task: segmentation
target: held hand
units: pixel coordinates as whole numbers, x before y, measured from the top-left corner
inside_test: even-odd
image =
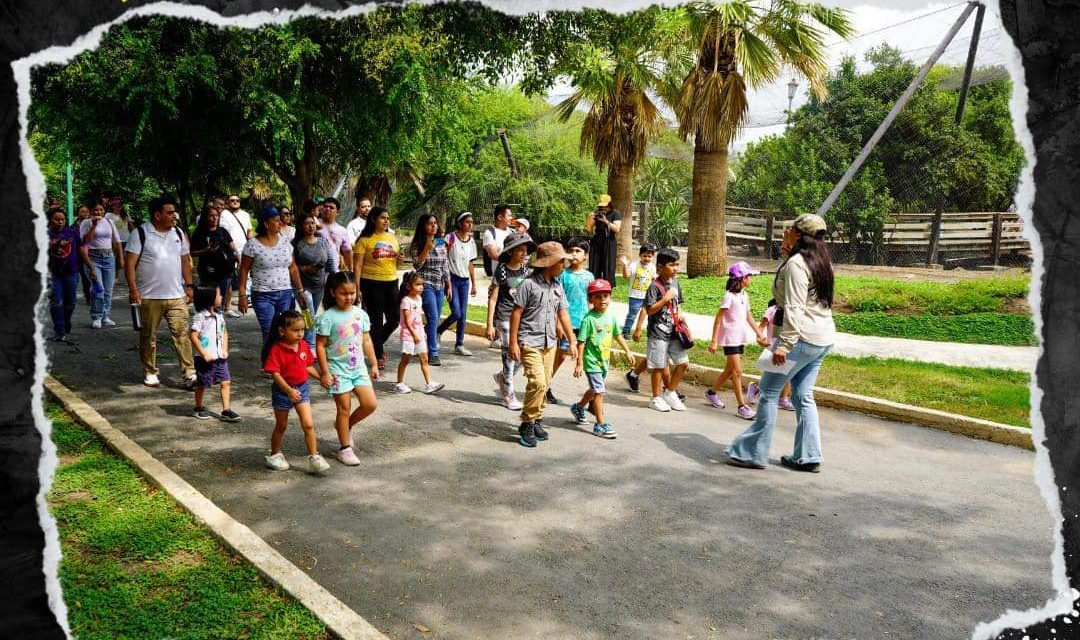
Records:
[[[320,376],[320,382],[321,386],[327,389],[333,386],[335,381],[333,376],[327,373]]]
[[[757,339],[757,344],[762,347],[765,348],[769,346],[769,342],[767,338],[763,336],[759,336]]]
[[[521,362],[521,352],[520,347],[516,342],[510,344],[509,349],[509,355],[511,359],[517,362]]]
[[[302,395],[298,389],[290,387],[288,394],[288,396],[293,403],[298,403],[302,399]]]
[[[774,353],[772,359],[773,364],[777,366],[781,366],[785,364],[787,360],[786,353],[778,351]]]

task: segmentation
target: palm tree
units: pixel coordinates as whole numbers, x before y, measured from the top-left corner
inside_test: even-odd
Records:
[[[722,3],[694,3],[683,9],[687,28],[698,49],[696,64],[686,77],[674,105],[683,139],[694,138],[693,196],[690,211],[690,233],[687,270],[690,276],[721,274],[726,266],[725,203],[729,176],[728,149],[743,123],[748,110],[747,87],[759,88],[776,80],[786,64],[807,79],[811,89],[820,100],[826,97],[824,36],[830,32],[846,39],[854,30],[844,10],[797,0],[735,0]]]

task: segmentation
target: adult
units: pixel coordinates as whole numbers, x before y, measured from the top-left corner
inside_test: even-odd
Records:
[[[110,200],[108,213],[106,215],[106,219],[113,223],[119,233],[121,246],[125,247],[131,233],[134,229],[136,225],[124,207],[120,198],[114,198]]]
[[[203,209],[191,241],[191,256],[197,259],[197,271],[201,285],[217,287],[221,293],[223,302],[230,287],[230,281],[236,267],[237,255],[236,247],[228,231],[220,224],[221,212],[211,204]]]
[[[91,302],[91,283],[90,276],[91,270],[84,260],[79,269],[81,285],[84,301],[88,306]],[[82,222],[89,219],[90,215],[90,207],[85,204],[80,204],[76,211],[75,217],[70,226],[77,232]]]
[[[513,218],[512,210],[507,204],[499,204],[495,206],[493,226],[484,231],[482,239],[482,246],[484,253],[484,270],[487,275],[491,277],[495,265],[497,265],[507,236],[511,233],[510,224]]]
[[[350,246],[354,246],[362,231],[367,222],[367,218],[372,208],[372,202],[367,198],[361,198],[357,201],[354,218],[346,225],[346,230],[348,235]]]
[[[423,279],[422,305],[426,321],[425,328],[428,346],[428,363],[433,366],[442,366],[439,354],[439,333],[437,329],[441,316],[444,299],[452,297],[447,242],[440,232],[437,216],[429,213],[419,216],[410,247],[410,251],[414,268]]]
[[[90,307],[91,327],[95,329],[115,326],[116,322],[111,319],[112,296],[117,272],[122,266],[123,249],[120,240],[119,232],[115,225],[105,217],[105,207],[99,203],[94,205],[90,218],[81,222],[79,228],[81,247],[88,255],[90,268],[93,273],[91,279],[97,282],[91,290]]]
[[[150,221],[139,226],[131,236],[126,249],[125,273],[129,289],[129,301],[139,307],[140,321],[140,356],[144,370],[144,386],[160,387],[159,370],[156,364],[156,339],[157,329],[162,319],[166,320],[179,361],[186,388],[193,388],[196,379],[189,333],[189,320],[188,307],[193,297],[192,269],[189,240],[177,226],[176,202],[172,197],[163,196],[150,201]]]
[[[298,300],[303,308],[303,285],[293,257],[293,246],[281,236],[282,219],[276,207],[267,204],[259,212],[255,236],[244,245],[239,270],[239,312],[245,315],[249,306],[247,291],[248,278],[251,277],[251,305],[257,318],[265,343],[274,317],[278,314],[293,309]],[[298,295],[294,295],[294,286]]]
[[[473,354],[464,346],[464,338],[467,321],[467,312],[470,295],[476,295],[476,282],[473,262],[477,256],[476,244],[472,234],[474,221],[471,212],[466,211],[458,215],[455,221],[455,230],[446,236],[450,276],[450,315],[436,328],[439,335],[456,323],[455,355],[470,356]]]
[[[615,267],[617,247],[616,239],[621,227],[621,214],[612,207],[610,195],[605,194],[600,196],[596,210],[588,214],[586,220],[586,230],[593,234],[590,243],[589,268],[595,278],[615,282]]]
[[[394,234],[389,232],[389,213],[381,207],[373,207],[368,217],[368,222],[362,231],[353,249],[354,269],[359,279],[362,305],[371,320],[371,336],[380,368],[385,368],[386,360],[384,344],[398,326],[399,320],[398,282],[397,269],[404,264],[399,242]]]
[[[54,332],[51,340],[60,341],[72,333],[72,318],[75,307],[81,264],[90,265],[87,255],[80,250],[81,241],[78,232],[67,225],[67,219],[63,210],[57,206],[48,212],[48,236],[49,240],[48,259],[48,267],[50,279],[50,311]]]
[[[352,247],[348,239],[346,228],[336,222],[340,207],[340,203],[335,197],[328,197],[322,202],[323,218],[323,224],[319,233],[327,242],[331,248],[332,272],[348,268],[353,263]]]
[[[331,271],[331,249],[325,238],[317,233],[317,218],[311,213],[305,213],[299,218],[297,236],[293,242],[295,262],[299,271],[302,284],[311,297],[311,312],[315,314],[321,305],[327,276]],[[314,329],[305,329],[305,338],[313,349],[315,338]]]
[[[232,239],[238,256],[242,254],[248,240],[254,235],[249,214],[241,208],[241,201],[239,195],[230,195],[224,203],[227,207],[221,211],[220,225],[227,231]],[[237,274],[233,272],[230,276],[229,286],[223,295],[223,313],[229,317],[239,317],[241,314],[231,308],[232,290],[238,286]],[[239,293],[247,293],[244,289]]]
[[[767,460],[776,417],[779,394],[787,382],[791,382],[797,423],[792,456],[781,456],[781,465],[799,471],[818,472],[822,461],[819,422],[813,389],[822,362],[834,342],[835,327],[831,309],[834,290],[833,270],[825,239],[827,232],[825,220],[814,214],[805,214],[796,219],[791,229],[784,232],[784,246],[790,247],[789,256],[780,267],[773,282],[772,293],[777,305],[776,338],[772,346],[772,363],[778,370],[762,372],[758,410],[754,422],[728,445],[729,464],[741,467],[763,469]]]
[[[294,217],[289,207],[283,205],[278,209],[282,219],[282,225],[281,234],[288,242],[292,243],[295,239],[297,230],[294,224]]]

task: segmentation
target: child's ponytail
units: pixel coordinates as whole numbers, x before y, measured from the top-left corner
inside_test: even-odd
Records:
[[[422,279],[419,273],[415,270],[407,273],[403,276],[398,295],[398,304],[400,305],[401,301],[408,295],[414,283],[418,280]]]
[[[298,312],[294,310],[287,310],[276,315],[273,320],[269,329],[267,337],[261,352],[261,362],[264,366],[274,344],[280,341],[282,330],[295,320],[302,320],[303,316]]]
[[[353,271],[342,270],[332,273],[327,277],[324,290],[326,293],[323,298],[322,305],[324,309],[328,309],[334,304],[334,291],[340,286],[347,284],[357,284],[356,277]],[[360,299],[360,293],[357,289],[357,304]]]
[[[739,278],[729,276],[726,286],[726,291],[733,293],[740,293],[743,288],[743,278],[739,277]]]

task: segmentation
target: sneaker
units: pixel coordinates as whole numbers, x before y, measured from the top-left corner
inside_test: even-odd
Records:
[[[400,382],[401,383],[396,383],[394,388],[397,393],[402,394],[406,394],[411,393],[412,389],[404,383]]]
[[[756,463],[735,458],[729,455],[726,464],[737,467],[749,469],[756,469],[761,470],[767,467],[763,464]]]
[[[608,439],[615,439],[617,436],[616,432],[607,423],[599,424],[601,423],[596,423],[593,428],[593,433],[594,435]]]
[[[102,327],[102,319],[98,318],[97,319],[93,319],[90,325],[92,329],[101,329]]]
[[[752,405],[756,405],[758,401],[760,394],[760,388],[758,383],[752,382],[748,385],[746,397],[748,404]]]
[[[352,446],[349,446],[341,449],[335,454],[338,461],[347,466],[355,466],[360,465],[361,462],[355,453]]]
[[[54,333],[49,337],[49,341],[60,342],[64,341],[64,334]]]
[[[426,394],[433,394],[444,388],[446,384],[436,382],[432,382],[425,385],[423,392]]]
[[[534,425],[534,431],[535,435],[538,440],[544,441],[548,440],[548,433],[544,427],[542,422],[538,421]]]
[[[322,456],[317,454],[307,456],[307,471],[312,474],[321,474],[329,469],[329,465]]]
[[[719,394],[715,393],[711,388],[706,391],[705,397],[708,404],[715,408],[722,409],[726,406],[719,396]]]
[[[570,410],[575,420],[579,424],[584,424],[586,421],[585,414],[585,410],[578,403],[574,403],[570,405]]]
[[[160,386],[160,380],[156,374],[146,374],[144,378],[143,384],[148,387],[152,387],[155,388]]]
[[[493,377],[499,389],[499,393],[500,397],[507,397],[507,387],[505,379],[503,374],[501,371],[496,373]]]
[[[788,411],[795,411],[795,408],[790,398],[783,397],[779,399],[778,406],[780,409]]]
[[[275,454],[265,456],[265,460],[266,466],[273,470],[280,471],[289,470],[291,467],[282,452],[279,452]]]
[[[532,448],[538,446],[538,441],[535,434],[535,426],[531,423],[519,425],[519,443],[523,446]]]
[[[751,420],[755,418],[755,413],[753,409],[746,405],[742,405],[738,407],[736,413],[737,417],[747,420]]]
[[[630,371],[625,374],[626,379],[631,392],[637,393],[639,390],[639,376]]]
[[[467,349],[464,345],[460,345],[455,347],[454,351],[455,355],[463,356],[465,357],[469,357],[473,355],[471,351]]]
[[[111,318],[106,316],[102,320],[102,325],[105,327],[116,327],[116,322],[111,319]]]
[[[667,412],[671,411],[671,406],[667,403],[663,397],[656,396],[652,398],[650,402],[650,406],[654,409],[661,412]]]
[[[514,411],[518,411],[522,409],[523,405],[516,397],[515,393],[509,393],[503,397],[503,405],[508,409]]]
[[[559,405],[559,400],[555,397],[550,389],[548,389],[545,396],[546,402],[553,405]]]
[[[441,366],[441,361],[439,357],[440,356],[435,355],[429,357],[429,364],[432,366]]]
[[[796,471],[815,473],[820,473],[820,463],[800,463],[795,461],[793,457],[785,455],[780,458],[781,465]]]
[[[242,315],[238,310],[234,309],[230,309],[223,314],[230,318],[240,318]]]
[[[663,400],[669,405],[672,410],[679,411],[685,411],[686,407],[680,398],[677,392],[669,390],[663,396]]]
[[[201,420],[205,420],[209,419],[213,417],[211,413],[202,407],[195,407],[191,415],[196,418]]]
[[[220,414],[220,419],[227,422],[236,422],[240,421],[241,417],[235,412],[230,409],[226,409],[228,410],[223,410]]]

